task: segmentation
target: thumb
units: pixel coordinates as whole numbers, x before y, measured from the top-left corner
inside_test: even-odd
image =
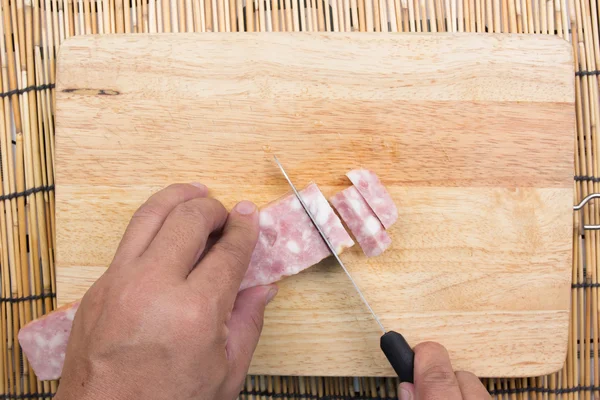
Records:
[[[229,332],[226,349],[230,367],[231,377],[231,382],[236,385],[239,383],[241,385],[246,375],[254,352],[258,343],[260,335],[262,331],[265,306],[277,295],[277,287],[273,285],[248,288],[238,293],[228,325]]]
[[[401,382],[398,388],[398,399],[401,400],[411,400],[415,399],[414,392],[414,385],[410,383],[406,382]]]

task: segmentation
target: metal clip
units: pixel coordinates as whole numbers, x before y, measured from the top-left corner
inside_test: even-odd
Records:
[[[574,212],[575,211],[579,211],[591,200],[596,198],[600,198],[600,193],[594,193],[587,196],[578,204],[573,207]],[[583,225],[583,230],[600,230],[600,225]]]

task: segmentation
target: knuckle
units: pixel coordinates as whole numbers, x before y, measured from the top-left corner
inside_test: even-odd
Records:
[[[455,375],[461,390],[464,390],[468,393],[476,394],[479,396],[476,398],[483,400],[487,399],[491,399],[491,397],[480,379],[474,374],[470,372],[466,371],[457,371]]]
[[[137,219],[151,219],[162,218],[161,208],[157,205],[151,202],[147,202],[138,208],[132,216],[132,220]]]
[[[421,384],[434,386],[439,387],[444,387],[453,386],[455,382],[456,378],[454,372],[440,365],[434,364],[425,369],[422,376],[421,380]]]
[[[466,371],[457,371],[455,374],[457,379],[460,381],[465,380],[471,381],[478,380],[478,379],[473,373]]]
[[[184,186],[180,183],[172,183],[165,187],[163,191],[175,191],[182,190],[180,189]]]
[[[429,354],[436,354],[447,355],[447,351],[445,347],[440,344],[436,342],[427,341],[419,344],[414,348],[415,352],[417,352]]]
[[[210,304],[204,303],[199,303],[192,306],[185,307],[176,313],[179,314],[178,326],[185,327],[185,331],[194,332],[194,336],[199,333],[204,337],[210,336],[215,333],[214,314]],[[193,330],[188,328],[193,327]]]
[[[211,333],[218,333],[218,330],[214,328],[220,324],[220,316],[221,314],[219,300],[217,296],[210,296],[202,292],[197,292],[191,297],[192,305],[190,313],[188,316],[188,322],[196,325],[200,323],[205,326],[207,331],[210,330]]]
[[[184,197],[187,190],[189,190],[189,186],[187,184],[179,183],[173,183],[169,185],[161,192],[166,192],[176,196],[176,197],[180,199]]]
[[[206,212],[202,206],[202,202],[198,201],[189,201],[181,204],[175,207],[174,213],[181,217],[186,219],[195,221],[203,226],[210,224],[210,220]]]
[[[248,250],[241,240],[223,240],[218,242],[212,247],[218,252],[226,256],[230,263],[234,264],[238,266],[242,266],[248,263],[249,254]]]
[[[230,214],[228,221],[230,231],[245,234],[246,237],[250,237],[254,235],[258,236],[259,226],[258,220],[242,217],[238,215],[234,214]]]
[[[234,232],[249,233],[253,233],[255,230],[258,231],[258,224],[252,223],[250,219],[242,217],[234,214],[230,214],[229,221],[228,220],[229,225],[229,229]]]
[[[203,318],[203,316],[205,313],[205,307],[199,304],[193,307],[185,307],[182,311],[182,319],[185,325],[190,326],[195,326],[199,324]]]

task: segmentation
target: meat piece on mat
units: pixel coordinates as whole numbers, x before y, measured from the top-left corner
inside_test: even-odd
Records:
[[[370,207],[386,229],[390,228],[396,221],[398,217],[398,210],[390,194],[374,172],[366,169],[355,169],[348,172],[346,175],[364,198]]]
[[[388,248],[391,243],[391,238],[387,233],[379,220],[355,187],[351,186],[331,197],[330,201],[350,230],[366,256],[371,257],[377,256],[381,254]]]
[[[21,328],[18,334],[18,339],[24,353],[37,377],[41,380],[55,380],[60,378],[65,357],[66,349],[74,317],[79,305],[79,300],[61,307],[35,320],[30,322]]]
[[[268,284],[298,273],[308,268],[331,255],[331,253],[295,195],[291,193],[269,204],[260,210],[260,230],[258,243],[255,249],[248,269],[241,285],[240,290],[253,286]],[[353,246],[354,242],[316,184],[312,183],[299,192],[319,226],[339,254],[345,249]]]
[[[270,203],[260,210],[260,228],[259,239],[252,256],[249,267],[239,290],[251,287],[276,282],[287,276],[294,275],[328,257],[331,253],[298,200],[292,193]],[[18,339],[32,368],[40,380],[52,380],[60,378],[64,361],[66,348],[74,316],[80,303],[76,302],[62,307],[24,326],[18,334]],[[345,249],[355,244],[316,184],[311,184],[299,192],[323,231],[339,254]]]

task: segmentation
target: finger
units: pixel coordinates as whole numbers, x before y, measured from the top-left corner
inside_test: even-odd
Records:
[[[407,382],[403,382],[399,385],[398,390],[398,399],[401,400],[413,400],[415,395],[414,394],[414,385],[411,383]]]
[[[489,393],[481,382],[473,373],[460,371],[455,374],[458,381],[461,392],[464,400],[481,400],[492,399]]]
[[[224,308],[230,311],[239,290],[241,282],[245,274],[251,259],[252,254],[257,242],[259,229],[257,208],[253,203],[242,201],[236,205],[229,215],[225,224],[222,235],[202,259],[195,270],[189,276],[188,281],[199,290],[215,294],[218,301]]]
[[[265,307],[274,297],[277,293],[277,288],[274,284],[267,286],[260,286],[246,289],[240,292],[237,297],[232,311],[230,320],[227,324],[229,332],[226,346],[227,356],[230,367],[230,382],[231,386],[228,391],[234,393],[245,379],[252,357],[257,345],[262,332]]]
[[[211,233],[222,229],[227,219],[227,210],[218,200],[211,198],[197,198],[180,204],[175,207],[166,219],[163,225],[142,257],[148,260],[151,267],[156,269],[163,273],[173,274],[172,276],[185,279],[196,264],[205,247],[208,238]]]
[[[126,261],[138,257],[145,251],[161,227],[163,223],[171,211],[179,204],[192,199],[206,196],[209,192],[205,185],[198,183],[190,184],[173,184],[152,195],[133,215],[127,227],[114,257]],[[125,262],[121,264],[129,264]]]
[[[462,400],[462,395],[447,351],[441,344],[430,342],[426,342],[415,346],[414,378],[415,396],[417,400]]]

